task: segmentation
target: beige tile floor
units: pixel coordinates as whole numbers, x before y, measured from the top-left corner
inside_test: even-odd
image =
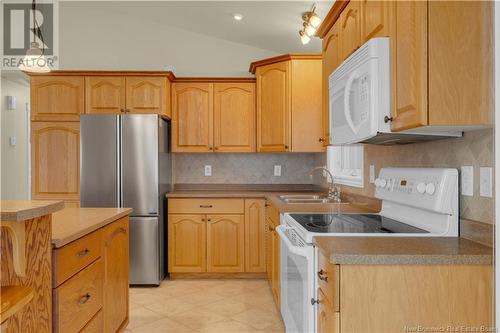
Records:
[[[130,288],[130,322],[125,332],[134,333],[170,333],[199,332],[232,333],[262,332],[275,333],[283,333],[284,329],[272,296],[271,291],[266,280],[262,279],[216,280],[195,279],[191,280],[165,280],[158,288]]]

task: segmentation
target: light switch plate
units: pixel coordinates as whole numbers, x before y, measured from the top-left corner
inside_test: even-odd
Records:
[[[375,167],[374,165],[370,165],[369,168],[369,179],[370,183],[374,183],[375,181]]]
[[[461,169],[461,194],[465,196],[473,196],[474,178],[474,173],[473,166],[462,166]]]
[[[282,172],[281,165],[274,165],[274,176],[279,177],[281,176],[281,170]]]
[[[204,168],[204,175],[207,176],[212,176],[212,166],[210,165],[205,165]]]
[[[480,195],[481,197],[485,197],[492,198],[493,194],[493,179],[492,181],[493,175],[493,169],[490,167],[480,167]]]

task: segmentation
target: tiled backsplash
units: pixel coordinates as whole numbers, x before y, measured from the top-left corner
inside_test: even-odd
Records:
[[[313,166],[316,159],[317,154],[311,153],[273,154],[266,153],[244,154],[225,154],[221,153],[195,154],[183,154],[175,153],[173,160],[174,165],[173,183],[206,183],[251,184],[311,184],[313,180],[309,177],[309,173]],[[204,176],[204,165],[212,165],[212,176]],[[274,165],[281,165],[281,177],[274,176]]]
[[[461,166],[474,166],[474,196],[461,196],[460,203],[461,217],[486,223],[494,224],[494,198],[479,197],[479,167],[494,167],[494,129],[487,129],[478,131],[468,132],[461,138],[440,140],[417,144],[388,146],[365,145],[364,156],[364,165],[365,181],[364,188],[343,187],[344,191],[370,196],[374,195],[375,185],[369,183],[369,165],[373,163],[377,175],[381,167],[451,167],[460,169]],[[326,154],[318,154],[314,165],[319,166],[326,164]],[[315,176],[315,184],[325,186],[324,180]]]

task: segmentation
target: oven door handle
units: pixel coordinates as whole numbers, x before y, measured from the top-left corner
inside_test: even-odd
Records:
[[[278,225],[275,229],[279,236],[286,246],[289,251],[294,254],[300,256],[304,257],[308,257],[308,252],[306,247],[299,247],[292,244],[292,243],[287,236],[284,230],[287,229],[287,227],[283,225]]]

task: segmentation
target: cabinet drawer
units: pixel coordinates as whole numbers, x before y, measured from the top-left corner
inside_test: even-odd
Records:
[[[222,199],[200,198],[195,199],[169,199],[168,206],[169,214],[244,214],[244,199]]]
[[[339,311],[339,265],[332,264],[329,260],[323,253],[319,252],[318,259],[318,268],[317,277],[318,285],[321,290],[326,298],[325,302],[335,311]]]
[[[54,295],[53,299],[54,305],[54,332],[76,332],[82,329],[102,307],[103,303],[103,262],[101,258],[93,263],[60,286],[54,290]]]
[[[81,333],[99,333],[103,332],[104,329],[103,312],[101,309],[85,326],[80,332]]]
[[[101,256],[102,240],[102,233],[100,229],[92,233],[53,251],[53,285],[54,287],[58,286],[76,273]]]

